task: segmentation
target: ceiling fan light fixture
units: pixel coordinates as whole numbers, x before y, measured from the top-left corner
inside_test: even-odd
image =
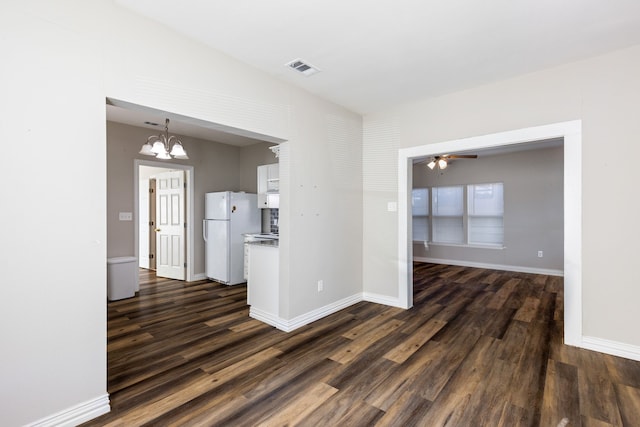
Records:
[[[426,166],[433,171],[436,167],[440,170],[443,170],[447,168],[449,162],[453,159],[477,159],[479,155],[473,154],[455,154],[451,155],[447,154],[438,155],[431,157],[429,162]],[[425,161],[424,159],[421,163]]]

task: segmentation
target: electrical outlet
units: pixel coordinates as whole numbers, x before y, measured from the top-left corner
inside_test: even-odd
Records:
[[[319,292],[323,291],[324,286],[323,281],[324,280],[318,280],[317,285],[318,289],[318,293]]]
[[[543,256],[543,251],[538,251],[537,256],[540,258],[544,257]]]

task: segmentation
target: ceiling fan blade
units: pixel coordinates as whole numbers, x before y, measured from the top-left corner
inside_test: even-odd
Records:
[[[478,155],[450,155],[446,157],[450,159],[464,159],[462,158],[474,159],[478,158]]]
[[[458,159],[474,159],[478,158],[478,155],[462,155],[464,154],[459,155],[453,154],[455,155],[450,155],[444,154],[446,155],[440,155],[434,156],[416,161],[414,164],[430,163],[433,161],[437,162],[441,159],[445,160]]]

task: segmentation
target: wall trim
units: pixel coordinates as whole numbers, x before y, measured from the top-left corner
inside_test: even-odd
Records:
[[[388,306],[404,308],[401,304],[398,297],[393,297],[385,295],[367,292],[363,292],[363,301],[375,303]]]
[[[79,404],[29,424],[28,427],[73,427],[107,413],[111,411],[109,399],[109,394],[105,394],[96,398]]]
[[[415,261],[439,264],[443,264],[467,267],[490,269],[525,273],[549,275],[563,277],[565,273],[561,270],[538,268],[531,267],[493,264],[474,262],[459,260],[442,259],[425,257],[415,257],[414,255],[413,260]]]
[[[134,219],[134,256],[139,259],[139,225],[137,219],[139,216],[139,172],[140,166],[146,166],[164,169],[184,170],[185,174],[185,182],[187,185],[185,191],[185,206],[186,228],[185,232],[186,246],[185,260],[187,264],[185,275],[185,281],[196,281],[193,277],[194,273],[193,269],[195,265],[195,251],[194,220],[195,211],[194,204],[195,171],[194,166],[174,163],[140,159],[134,159]]]
[[[198,281],[205,280],[207,279],[206,274],[207,273],[198,273],[192,275],[191,280],[187,280],[190,281]]]
[[[303,314],[292,319],[288,320],[256,308],[250,307],[249,316],[275,327],[285,332],[290,332],[303,326],[313,322],[357,303],[363,301],[363,295],[359,293]]]
[[[272,326],[276,328],[285,332],[288,332],[292,331],[288,328],[288,322],[284,319],[262,310],[256,308],[251,305],[249,312],[250,317]]]
[[[640,361],[640,346],[633,345],[594,337],[584,336],[582,340],[582,347],[586,349],[608,354],[633,360]]]
[[[413,307],[413,275],[411,266],[413,258],[411,215],[412,165],[415,158],[432,155],[526,143],[554,138],[563,138],[564,142],[564,276],[564,340],[566,344],[579,347],[583,345],[582,268],[582,120],[568,121],[477,136],[398,149],[398,247],[397,270],[399,302],[406,308]]]

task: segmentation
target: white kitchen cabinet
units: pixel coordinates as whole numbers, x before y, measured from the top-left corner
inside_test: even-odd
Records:
[[[249,266],[248,266],[249,272],[247,286],[247,298],[252,310],[257,310],[264,316],[271,318],[277,318],[279,314],[279,252],[277,244],[272,245],[256,243],[248,243]]]
[[[258,208],[279,208],[279,163],[258,166],[257,171],[258,203]]]
[[[244,279],[248,281],[249,269],[249,245],[248,243],[244,243]]]

